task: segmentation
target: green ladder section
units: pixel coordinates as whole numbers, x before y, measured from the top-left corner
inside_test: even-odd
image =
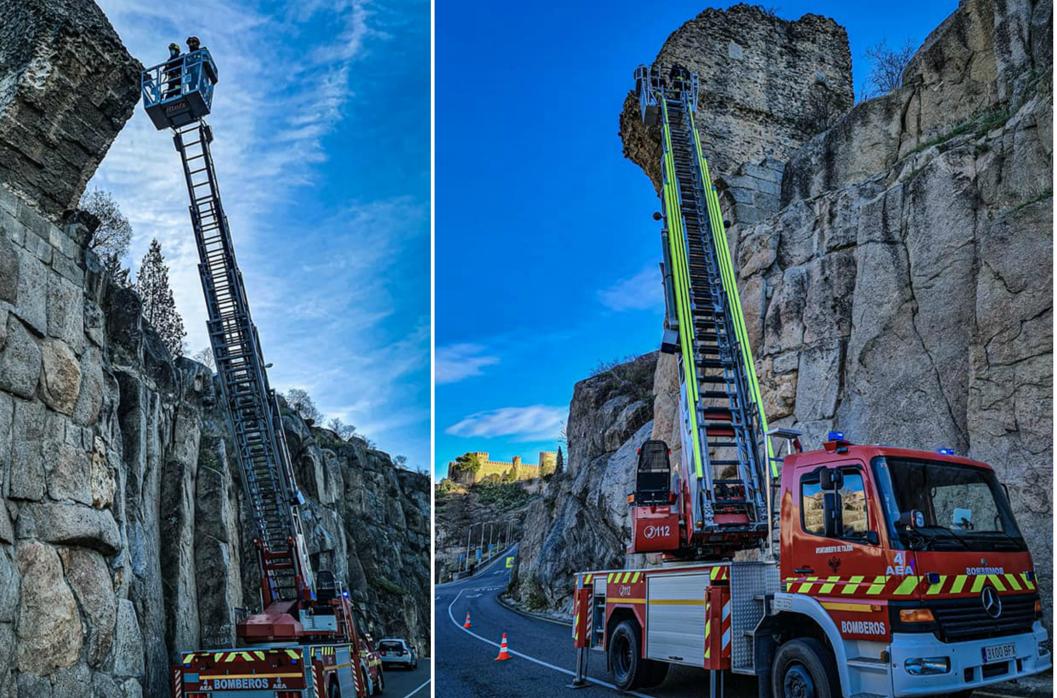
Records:
[[[718,199],[694,120],[698,79],[686,72],[666,80],[641,67],[636,73],[643,116],[648,125],[659,125],[661,136],[662,199],[666,224],[662,236],[666,269],[667,329],[677,334],[677,341],[669,340],[666,345],[680,356],[680,371],[684,461],[691,473],[694,521],[691,532],[713,541],[730,532],[733,539],[762,537],[770,528],[766,495],[772,479],[778,475],[777,463],[773,461],[755,368]]]

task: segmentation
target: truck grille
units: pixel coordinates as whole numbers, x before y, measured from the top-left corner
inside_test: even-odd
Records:
[[[1021,596],[1002,596],[1002,614],[996,619],[988,615],[978,597],[940,602],[929,605],[937,622],[937,633],[940,639],[947,642],[989,638],[1030,632],[1035,618],[1034,611],[1035,594]]]

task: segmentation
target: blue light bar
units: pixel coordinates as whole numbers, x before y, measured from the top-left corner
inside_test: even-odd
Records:
[[[951,456],[955,455],[955,450],[948,448],[941,448],[936,450],[938,454],[944,455]]]
[[[840,431],[829,431],[827,437],[827,441],[844,441],[845,437],[844,433]]]

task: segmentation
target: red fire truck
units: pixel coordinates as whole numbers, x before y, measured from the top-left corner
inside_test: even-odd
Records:
[[[299,509],[305,503],[294,476],[277,399],[268,382],[267,369],[235,253],[210,150],[213,132],[203,119],[209,113],[218,72],[210,54],[193,36],[188,42],[190,50],[142,72],[141,87],[146,111],[158,129],[170,128],[181,159],[190,202],[190,216],[200,260],[199,270],[208,313],[207,328],[245,492],[242,502],[252,522],[260,580],[260,610],[236,624],[237,647],[182,652],[173,670],[172,695],[219,698],[364,698],[381,692],[384,682],[380,659],[357,625],[348,592],[328,569],[313,570],[307,554]]]
[[[661,140],[663,275],[666,310],[661,350],[678,356],[680,456],[673,467],[667,443],[649,440],[640,448],[635,492],[629,496],[633,534],[629,552],[650,556],[655,564],[641,569],[589,571],[576,575],[573,640],[577,650],[577,682],[583,682],[591,650],[603,650],[614,682],[624,689],[659,684],[672,663],[709,669],[711,696],[721,695],[725,672],[757,677],[760,696],[808,698],[966,693],[980,686],[1043,672],[1052,662],[1033,565],[1005,491],[989,466],[942,449],[936,452],[851,444],[840,432],[830,432],[821,450],[804,453],[794,429],[768,429],[719,203],[694,121],[698,96],[697,76],[675,64],[666,69],[641,67],[635,72],[642,118]],[[771,437],[787,442],[784,458],[775,453]]]
[[[604,650],[613,680],[624,689],[660,684],[671,663],[710,669],[715,692],[725,671],[759,677],[760,696],[928,695],[960,692],[1045,671],[1052,663],[1032,561],[1013,516],[1004,490],[987,464],[949,454],[850,444],[836,433],[823,450],[788,455],[782,464],[778,556],[769,559],[715,562],[676,562],[634,570],[584,572],[576,580],[574,640],[584,662],[588,648]],[[657,497],[649,482],[658,469],[655,462],[639,470],[641,488],[633,497],[635,541],[631,553],[675,552],[649,533],[651,527],[683,532],[675,505],[639,503]],[[642,452],[658,445],[648,441]]]

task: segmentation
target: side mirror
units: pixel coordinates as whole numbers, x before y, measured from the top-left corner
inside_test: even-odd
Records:
[[[820,472],[820,486],[823,491],[835,491],[841,489],[844,483],[844,476],[841,470],[833,468],[823,468]]]
[[[877,531],[871,531],[867,531],[864,535],[865,542],[870,545],[880,545],[880,540],[879,535]]]
[[[836,491],[827,491],[823,493],[823,503],[824,533],[826,537],[833,538],[838,538],[843,536],[842,515],[839,500],[839,496]]]

